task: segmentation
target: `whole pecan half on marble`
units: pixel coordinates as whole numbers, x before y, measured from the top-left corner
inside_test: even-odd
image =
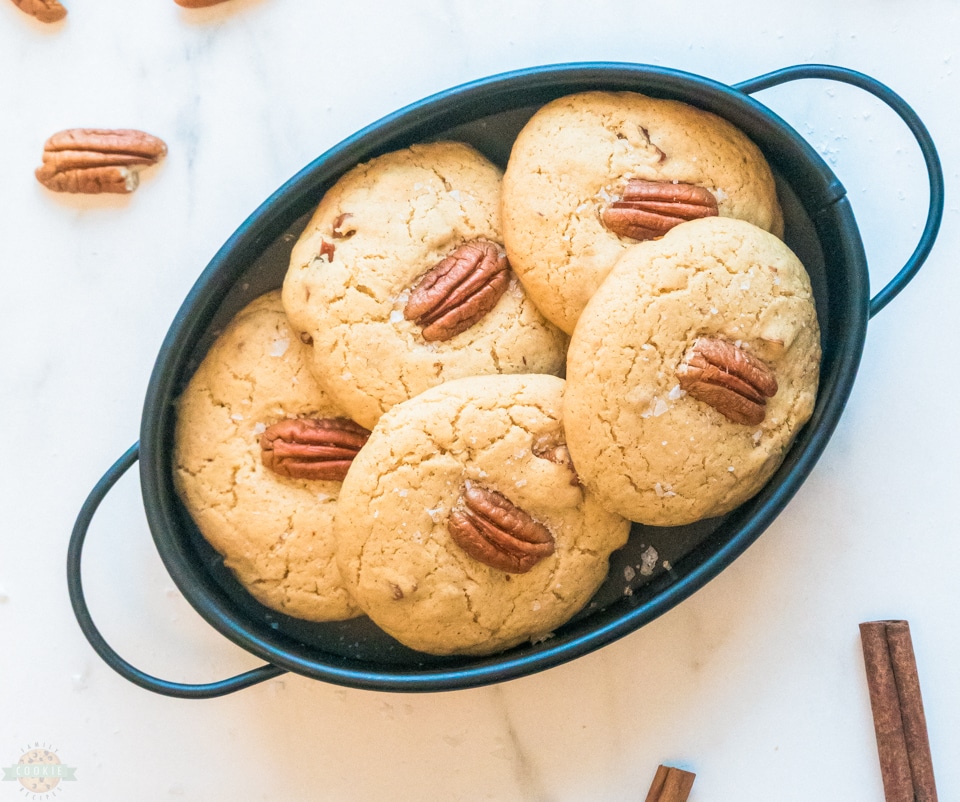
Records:
[[[127,129],[99,129],[79,128],[57,132],[46,141],[42,157],[43,165],[35,171],[36,178],[49,189],[62,192],[94,194],[103,193],[129,193],[137,188],[139,181],[139,169],[157,163],[168,152],[165,143],[158,138],[142,131]]]
[[[299,418],[283,420],[268,427],[260,436],[261,456],[264,466],[281,476],[292,478],[343,481],[352,462],[370,435],[368,430],[345,418]]]
[[[423,338],[429,341],[445,341],[468,329],[485,316],[496,304],[507,288],[509,281],[507,258],[494,243],[483,240],[475,240],[463,244],[425,273],[410,293],[404,312],[404,317],[421,325]]]
[[[67,14],[67,9],[57,0],[13,0],[14,4],[26,13],[45,23],[51,23],[59,21],[65,18]]]
[[[718,215],[717,201],[713,194],[705,188],[695,185],[665,181],[650,181],[639,179],[630,179],[623,190],[621,198],[608,205],[601,214],[602,223],[611,231],[621,236],[639,240],[647,240],[659,237],[677,225],[689,220]]]
[[[722,339],[701,337],[696,340],[687,352],[676,373],[681,388],[694,398],[708,404],[735,423],[756,425],[764,421],[766,400],[777,393],[778,385],[773,371],[763,362],[740,346]]]
[[[546,526],[515,505],[501,493],[468,482],[448,518],[448,530],[453,541],[472,558],[493,568],[512,573],[525,573],[540,561],[554,552],[555,546],[553,535]]]

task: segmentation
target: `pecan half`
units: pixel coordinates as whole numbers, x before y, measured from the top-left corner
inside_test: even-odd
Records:
[[[540,561],[554,552],[554,539],[547,527],[519,508],[498,492],[467,483],[448,519],[448,530],[454,542],[472,558],[493,568],[512,573],[525,573]]]
[[[261,455],[264,466],[281,476],[300,479],[343,480],[353,460],[370,435],[368,430],[345,418],[312,419],[302,418],[283,420],[268,427],[260,437]]]
[[[468,329],[486,315],[496,304],[507,288],[509,281],[508,265],[506,257],[493,242],[476,240],[463,244],[423,275],[411,292],[404,310],[404,318],[417,322],[422,328],[422,336],[429,341],[445,341]]]
[[[57,0],[13,0],[14,4],[26,13],[45,23],[52,23],[62,20],[67,14],[66,8]]]
[[[96,194],[101,193],[130,193],[139,185],[139,168],[157,163],[168,152],[165,143],[158,138],[138,130],[122,129],[70,129],[55,134],[46,141],[42,159],[44,164],[35,171],[36,178],[49,189],[61,192]]]
[[[614,201],[603,210],[601,217],[603,224],[610,230],[618,235],[638,240],[647,240],[659,237],[680,223],[694,219],[718,215],[717,200],[710,191],[702,187],[690,184],[630,179],[625,186],[620,200]]]
[[[739,346],[722,339],[701,337],[696,340],[676,372],[681,388],[694,398],[710,405],[733,422],[755,426],[764,420],[766,399],[775,395],[778,389],[775,375],[766,364]]]

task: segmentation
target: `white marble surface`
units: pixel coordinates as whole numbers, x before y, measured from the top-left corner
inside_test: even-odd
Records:
[[[960,799],[960,649],[955,620],[960,552],[955,506],[960,484],[960,380],[954,343],[960,342],[957,177],[960,155],[960,8],[951,0],[913,2],[709,3],[703,0],[662,3],[412,0],[402,3],[235,0],[209,10],[185,11],[169,0],[67,0],[68,20],[46,27],[0,1],[0,416],[6,453],[0,464],[0,636],[0,765],[11,766],[29,745],[47,745],[78,773],[55,794],[67,800],[475,800],[642,800],[658,763],[667,761],[698,773],[690,802],[879,800],[882,792],[857,630],[859,621],[892,617],[911,621],[942,801]],[[841,423],[812,475],[773,526],[719,578],[654,623],[591,655],[534,676],[476,690],[408,695],[347,689],[292,675],[213,701],[179,701],[151,694],[122,680],[94,654],[72,618],[64,576],[65,549],[75,515],[97,478],[137,437],[145,386],[162,339],[187,291],[220,245],[261,201],[319,153],[384,114],[438,90],[505,70],[551,62],[630,60],[686,70],[730,83],[801,61],[833,63],[871,73],[904,96],[926,122],[939,146],[947,182],[947,204],[940,241],[915,282],[870,324],[860,373]],[[84,576],[95,618],[115,648],[143,669],[173,680],[207,682],[260,664],[208,627],[175,589],[149,538],[135,475],[114,490],[92,528]],[[926,185],[918,150],[892,114],[857,90],[811,81],[760,95],[823,154],[849,190],[878,287],[912,251],[926,211]],[[138,127],[166,139],[170,154],[130,198],[68,197],[47,192],[32,177],[47,135],[74,126]],[[25,798],[16,782],[0,782],[0,800]]]

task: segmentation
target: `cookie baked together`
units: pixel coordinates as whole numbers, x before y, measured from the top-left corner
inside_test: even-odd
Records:
[[[726,513],[753,496],[777,469],[797,432],[812,414],[819,380],[820,334],[809,278],[802,264],[781,240],[749,223],[720,216],[683,223],[658,240],[640,243],[626,251],[584,309],[570,342],[563,412],[569,449],[582,482],[610,509],[636,522],[659,526],[680,525]]]
[[[352,618],[361,612],[339,577],[332,520],[343,474],[368,433],[347,419],[318,386],[309,368],[310,350],[287,323],[278,290],[259,297],[242,310],[218,338],[178,400],[173,476],[178,493],[203,535],[220,554],[240,583],[261,603],[285,614],[314,622]]]
[[[637,241],[661,236],[673,224],[707,215],[740,218],[781,236],[783,222],[772,173],[758,147],[728,121],[678,101],[652,98],[636,93],[595,91],[566,96],[546,104],[524,125],[513,146],[503,180],[503,227],[507,254],[525,287],[547,318],[569,334],[586,303],[624,250]]]
[[[476,150],[462,143],[441,142],[414,146],[380,156],[349,171],[326,193],[294,248],[283,288],[283,303],[294,328],[313,346],[314,371],[333,399],[355,420],[370,429],[389,407],[445,380],[472,375],[504,373],[559,373],[563,366],[567,338],[546,320],[528,296],[504,257],[500,224],[501,172]]]
[[[549,375],[499,375],[452,380],[395,406],[381,418],[344,481],[335,517],[339,562],[344,580],[363,609],[376,624],[408,647],[435,654],[487,654],[547,635],[586,604],[607,575],[609,554],[627,541],[629,522],[603,509],[592,492],[579,484],[565,448],[561,412],[564,380]]]

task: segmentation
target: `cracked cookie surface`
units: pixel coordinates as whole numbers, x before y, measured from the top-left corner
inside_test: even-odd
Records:
[[[802,264],[782,241],[748,223],[722,217],[683,223],[658,241],[640,243],[625,252],[585,309],[571,339],[563,410],[569,449],[584,485],[596,491],[605,505],[636,522],[669,527],[723,514],[755,495],[779,465],[798,430],[812,414],[819,379],[820,333],[809,278]],[[755,426],[736,423],[680,388],[676,370],[695,341],[701,337],[722,339],[759,358],[775,375],[778,389],[766,402],[764,420]]]
[[[369,429],[389,407],[445,380],[471,375],[505,373],[558,373],[562,370],[567,337],[544,318],[511,271],[507,289],[491,310],[466,330],[444,341],[425,341],[420,325],[403,314],[411,290],[425,273],[464,243],[480,239],[502,245],[500,214],[501,172],[473,148],[456,142],[422,144],[386,154],[350,170],[327,192],[293,250],[283,289],[283,302],[294,328],[313,339],[315,373],[329,393],[355,420]]]
[[[601,221],[602,210],[618,196],[628,178],[691,184],[708,189],[716,198],[720,216],[742,218],[781,237],[783,224],[772,173],[759,149],[744,134],[722,118],[677,101],[651,98],[630,92],[589,92],[562,97],[541,108],[522,129],[514,144],[503,181],[503,227],[508,256],[526,288],[545,315],[567,333],[572,332],[581,310],[624,250],[636,241],[610,232]]]
[[[285,318],[278,290],[252,301],[231,322],[211,348],[178,401],[173,477],[179,494],[198,527],[242,585],[262,604],[291,616],[314,621],[342,620],[361,614],[342,582],[336,564],[332,522],[341,482],[281,477],[263,466],[259,438],[268,426],[288,418],[343,416],[316,383],[309,368],[310,349],[301,342]]]
[[[409,647],[434,654],[487,654],[528,640],[545,637],[584,606],[607,575],[609,554],[627,541],[629,522],[603,509],[592,494],[578,485],[568,460],[563,460],[561,406],[564,380],[546,375],[498,375],[449,381],[391,409],[380,420],[344,482],[335,518],[341,573],[365,612],[384,630]],[[498,493],[549,529],[555,541],[554,551],[524,573],[509,573],[474,559],[452,540],[447,523],[467,483]],[[537,446],[545,441],[552,446],[547,451]]]

